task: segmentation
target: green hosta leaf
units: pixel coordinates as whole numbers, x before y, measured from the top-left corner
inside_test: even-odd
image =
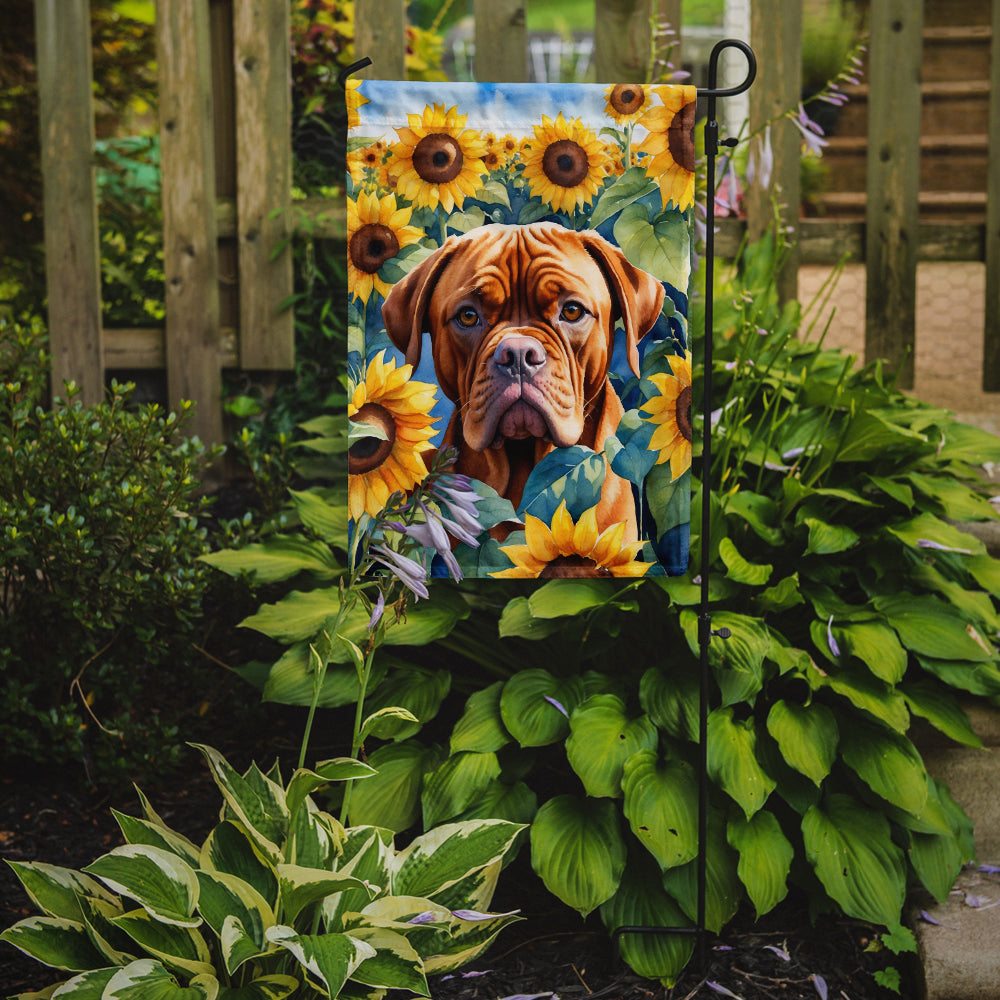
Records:
[[[394,706],[379,709],[365,718],[359,733],[360,739],[364,740],[371,735],[379,739],[391,739],[398,734],[404,734],[409,735],[419,729],[421,725],[420,719],[406,708]]]
[[[993,520],[997,514],[986,498],[952,476],[926,476],[912,471],[906,477],[917,489],[920,493],[929,498],[940,507],[944,516],[953,521]]]
[[[996,659],[996,653],[974,627],[948,605],[931,596],[915,595],[885,595],[874,598],[875,607],[884,614],[889,623],[897,632],[904,646],[921,655],[944,660],[965,660],[983,662]]]
[[[805,555],[828,555],[842,552],[852,547],[858,540],[860,536],[850,526],[830,524],[815,518],[806,517],[804,521],[808,528],[808,541]]]
[[[654,866],[640,858],[630,858],[618,889],[612,897],[600,906],[600,914],[606,928],[613,933],[618,927],[686,927],[691,923],[672,897],[663,889]],[[619,938],[620,955],[638,975],[657,980],[670,988],[691,957],[694,946],[694,935],[669,934],[626,933]]]
[[[898,924],[905,894],[905,867],[902,852],[892,841],[889,824],[884,815],[843,794],[832,794],[823,802],[810,808],[803,819],[802,829],[807,858],[827,892],[841,907],[848,916],[888,926]]]
[[[450,689],[451,675],[449,671],[417,668],[395,670],[374,691],[366,702],[366,707],[372,712],[387,708],[404,708],[420,721],[416,722],[385,720],[380,727],[380,738],[406,739],[418,732],[422,725],[435,717],[444,698]]]
[[[904,522],[888,526],[886,530],[910,547],[917,549],[925,547],[922,543],[930,542],[935,545],[974,555],[983,555],[986,551],[984,543],[970,534],[966,533],[931,514],[926,512]]]
[[[877,622],[857,622],[833,626],[832,631],[842,651],[856,657],[866,664],[873,675],[891,685],[897,684],[906,672],[907,654],[893,630]]]
[[[668,672],[658,667],[650,667],[641,678],[639,692],[639,704],[657,726],[676,739],[697,741],[699,726],[699,681],[696,672],[676,663]]]
[[[115,899],[97,880],[74,870],[48,864],[36,862],[7,861],[35,906],[48,916],[59,917],[78,922],[84,917],[78,897],[89,896],[113,903]]]
[[[569,730],[569,716],[583,698],[583,685],[579,677],[560,679],[541,669],[529,669],[517,673],[505,683],[500,700],[501,716],[505,727],[523,747],[548,745],[564,738]]]
[[[728,638],[713,635],[708,650],[708,658],[722,691],[724,704],[729,705],[753,699],[763,684],[763,665],[771,646],[770,634],[762,621],[745,615],[728,612],[717,612],[712,615],[713,632],[725,628],[731,632]],[[700,656],[697,615],[692,611],[684,610],[679,618],[693,656]]]
[[[757,607],[763,612],[782,612],[805,602],[801,592],[798,572],[782,578],[778,583],[756,595],[754,599]]]
[[[280,863],[277,867],[281,897],[282,912],[285,919],[294,921],[304,908],[320,901],[331,895],[350,889],[367,889],[361,880],[341,872],[327,871]]]
[[[223,988],[219,994],[217,1000],[284,1000],[292,995],[299,986],[299,980],[287,975],[274,974],[260,977],[245,985],[238,987]]]
[[[134,962],[115,973],[108,982],[102,995],[102,1000],[216,1000],[219,994],[219,982],[210,974],[198,975],[185,987],[180,986],[174,976],[155,960],[143,959]]]
[[[737,873],[755,907],[757,918],[768,912],[788,894],[787,880],[795,850],[786,838],[774,814],[762,809],[748,820],[738,816],[729,822],[727,829],[727,841],[739,854]]]
[[[972,575],[978,584],[995,597],[1000,597],[1000,560],[988,555],[982,555],[964,559],[965,567]]]
[[[581,780],[588,796],[620,798],[623,767],[627,759],[638,750],[654,750],[659,739],[656,726],[646,715],[632,720],[626,715],[624,702],[615,695],[593,695],[575,709],[570,720],[571,733],[566,742],[566,753],[569,764]]]
[[[351,975],[351,979],[369,986],[387,989],[403,989],[422,996],[430,996],[421,957],[402,934],[385,928],[360,926],[351,930],[351,936],[372,946],[375,950],[375,955],[365,960]]]
[[[815,687],[826,687],[899,732],[905,732],[909,724],[909,714],[901,694],[888,685],[871,675],[867,669],[854,669],[850,667],[844,667],[827,675],[822,675],[814,667],[808,674],[809,681]]]
[[[228,806],[249,832],[269,860],[276,862],[280,856],[279,846],[287,831],[288,816],[284,791],[279,785],[266,779],[255,783],[238,774],[218,752],[208,746],[193,744],[206,757],[216,783]]]
[[[426,776],[421,799],[425,829],[456,817],[471,805],[500,774],[501,769],[495,753],[462,752],[450,756],[438,769]]]
[[[602,606],[615,597],[620,590],[615,581],[592,579],[549,580],[532,593],[528,600],[528,605],[532,615],[537,618],[546,619],[575,615]]]
[[[538,806],[536,794],[523,782],[519,781],[510,785],[501,780],[497,780],[490,783],[473,803],[456,818],[462,820],[496,818],[524,825],[530,824],[536,814]]]
[[[563,629],[563,624],[556,620],[539,619],[534,617],[530,610],[528,597],[517,597],[507,602],[501,615],[498,628],[500,638],[518,637],[533,640],[542,639]]]
[[[973,729],[969,718],[951,691],[929,679],[921,681],[911,681],[901,685],[900,689],[911,712],[925,719],[950,738],[963,745],[976,748],[983,746],[982,741]]]
[[[778,744],[783,758],[792,767],[809,778],[818,786],[829,773],[835,760],[839,736],[839,732],[834,714],[827,706],[814,702],[805,706],[782,700],[777,700],[768,714],[767,729]]]
[[[623,811],[635,836],[656,860],[662,870],[685,864],[698,854],[698,821],[697,814],[698,788],[696,779],[689,765],[677,760],[660,760],[652,749],[634,753],[625,763],[622,784],[624,795]]]
[[[512,845],[522,826],[499,820],[477,820],[443,825],[418,836],[402,851],[396,855],[392,877],[392,892],[396,894],[421,896],[433,899],[454,884],[480,870],[500,861]]]
[[[112,812],[127,842],[131,844],[143,844],[169,851],[193,866],[197,866],[200,850],[188,838],[160,824],[143,819],[132,817],[113,809]]]
[[[930,657],[918,656],[917,660],[923,670],[950,686],[976,695],[991,696],[1000,695],[1000,670],[992,663],[975,663],[967,661],[956,661],[940,660]]]
[[[855,416],[841,442],[836,458],[837,462],[862,461],[869,461],[877,458],[888,449],[896,446],[919,445],[926,442],[926,438],[922,435],[896,424],[869,410],[862,410]]]
[[[7,942],[47,966],[68,971],[81,971],[105,965],[105,960],[94,947],[83,924],[69,919],[53,917],[35,916],[20,921],[0,933],[0,940]]]
[[[438,765],[438,754],[415,741],[406,741],[381,747],[369,756],[369,763],[376,769],[377,774],[352,788],[350,803],[350,818],[352,825],[370,825],[400,832],[413,825],[420,816],[420,797],[425,773]]]
[[[337,996],[344,985],[363,961],[375,957],[377,951],[370,945],[347,934],[333,933],[318,935],[299,935],[289,926],[278,925],[267,930],[267,937],[270,942],[289,951],[308,973],[311,979],[322,985],[331,997]]]
[[[708,771],[710,778],[738,803],[748,818],[760,809],[777,784],[765,771],[758,762],[756,754],[756,733],[753,717],[740,722],[733,718],[733,708],[713,709],[708,718]]]
[[[289,647],[271,667],[263,684],[262,700],[283,704],[309,706],[316,697],[316,678],[309,642],[298,642]],[[325,672],[318,696],[317,707],[333,708],[356,702],[359,694],[359,683],[355,667],[344,667],[331,663]],[[376,659],[368,686],[377,685],[385,675],[385,657]],[[335,650],[343,650],[346,646],[342,642],[335,644]]]
[[[300,573],[308,573],[320,580],[329,580],[343,573],[343,568],[326,543],[295,536],[273,535],[264,543],[252,543],[238,549],[217,551],[198,557],[203,561],[232,576],[249,575],[256,584],[267,584],[289,579]]]
[[[209,975],[213,973],[210,952],[202,935],[196,929],[162,923],[149,915],[145,910],[138,909],[112,918],[112,923],[123,931],[147,952],[172,969],[182,970],[186,975]]]
[[[705,927],[717,934],[735,913],[744,895],[744,890],[737,873],[737,855],[726,842],[726,827],[722,815],[713,811],[708,817],[706,855],[706,872]],[[662,879],[665,889],[679,904],[686,915],[692,920],[697,920],[698,902],[698,859],[684,865],[670,869],[663,873]]]
[[[213,931],[225,943],[224,928],[228,919],[239,923],[237,940],[250,939],[251,953],[236,957],[232,947],[224,948],[227,970],[232,975],[243,961],[260,953],[265,950],[264,930],[275,923],[275,917],[270,905],[251,885],[233,876],[222,873],[199,871],[198,876],[200,886],[199,911]],[[231,939],[235,931],[231,929],[227,934]]]
[[[729,537],[723,537],[719,543],[719,555],[726,567],[728,577],[738,583],[753,586],[762,586],[767,583],[774,568],[771,564],[756,564],[748,562],[739,552],[735,545]]]
[[[927,775],[920,756],[909,739],[901,734],[879,727],[855,718],[851,721],[849,737],[841,741],[840,752],[847,765],[878,795],[907,812],[919,815],[927,800]]]
[[[615,804],[605,799],[581,799],[568,794],[549,799],[541,806],[532,825],[530,836],[532,865],[550,892],[585,916],[617,892],[626,863],[626,847],[622,838]]]
[[[199,892],[198,880],[192,867],[171,852],[153,846],[129,844],[116,848],[83,870],[100,878],[111,890],[136,901],[154,918],[164,923],[184,927],[195,927],[202,921],[195,913]]]
[[[272,865],[255,844],[243,825],[230,821],[224,821],[215,827],[201,848],[200,869],[211,872],[219,872],[232,875],[249,884],[273,907],[277,904],[277,876]]]
[[[348,533],[347,529],[349,517],[346,505],[329,503],[319,492],[314,490],[298,491],[289,489],[289,493],[294,507],[302,523],[325,542],[345,551],[348,546]],[[366,428],[373,429],[370,423]]]
[[[509,743],[511,738],[503,724],[500,709],[500,697],[503,686],[503,681],[498,681],[474,693],[468,698],[463,715],[455,725],[451,736],[450,747],[452,754],[461,751],[494,752]]]
[[[952,834],[932,834],[913,832],[910,836],[909,859],[922,883],[939,903],[945,903],[965,860],[957,838]]]
[[[733,515],[745,521],[759,537],[770,546],[777,547],[783,543],[785,535],[781,525],[780,509],[773,499],[764,495],[741,489],[733,495],[726,498],[725,507],[727,516]]]

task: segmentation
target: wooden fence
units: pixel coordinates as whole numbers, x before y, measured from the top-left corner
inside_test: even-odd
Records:
[[[169,401],[187,398],[198,402],[196,432],[205,441],[222,441],[221,369],[276,371],[293,367],[293,316],[283,304],[293,290],[289,249],[291,190],[289,0],[157,0],[157,17],[166,286],[165,329],[108,330],[101,323],[87,0],[36,0],[50,329],[54,386],[73,378],[87,402],[101,398],[107,369],[166,369]],[[912,0],[871,0],[867,209],[865,221],[798,219],[800,137],[790,122],[774,131],[775,170],[768,189],[749,191],[746,223],[728,219],[715,245],[722,255],[732,251],[744,228],[759,234],[772,216],[771,197],[797,209],[783,219],[798,238],[781,280],[783,295],[795,295],[798,263],[836,261],[847,251],[867,269],[866,355],[897,363],[910,351],[903,378],[911,381],[918,260],[985,261],[987,274],[983,388],[1000,392],[1000,45],[1000,0],[993,0],[987,210],[985,223],[920,222],[918,211],[920,60],[923,3]],[[752,0],[751,33],[760,71],[750,94],[751,128],[799,102],[802,0]],[[594,63],[598,82],[644,80],[649,69],[651,15],[681,25],[682,0],[595,0]],[[525,0],[474,0],[477,78],[516,82],[527,78]],[[394,80],[405,76],[405,0],[355,0],[356,52],[376,60],[364,74]],[[344,201],[316,201],[300,206],[315,237],[344,238]]]

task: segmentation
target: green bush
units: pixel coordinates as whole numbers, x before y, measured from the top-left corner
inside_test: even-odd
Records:
[[[62,764],[82,758],[94,775],[110,774],[144,758],[149,766],[176,752],[176,733],[166,712],[159,712],[158,694],[190,664],[189,639],[197,622],[207,574],[196,558],[207,550],[206,532],[197,519],[205,504],[193,498],[209,454],[201,443],[184,434],[188,405],[177,415],[152,406],[129,408],[130,386],[113,385],[104,403],[83,407],[76,388],[68,384],[65,400],[43,409],[46,370],[40,323],[0,323],[0,629],[0,667],[3,677],[0,711],[0,738],[5,758]]]

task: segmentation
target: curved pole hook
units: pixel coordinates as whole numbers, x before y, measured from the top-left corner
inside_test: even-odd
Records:
[[[341,69],[337,76],[337,83],[342,89],[346,89],[347,78],[354,73],[372,64],[372,59],[366,56],[357,61]]]
[[[754,81],[757,73],[757,66],[755,54],[749,44],[739,39],[723,39],[714,46],[710,55],[708,71],[709,88],[698,89],[698,95],[713,98],[733,96],[746,92]],[[723,51],[728,48],[736,48],[743,52],[747,60],[748,66],[747,75],[743,82],[733,88],[717,88],[718,62]]]

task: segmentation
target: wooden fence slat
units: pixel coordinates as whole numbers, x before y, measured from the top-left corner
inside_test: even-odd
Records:
[[[290,41],[290,8],[287,0],[236,0],[233,10],[233,59],[236,88],[236,142],[240,309],[239,314],[240,365],[245,369],[294,369],[294,317],[290,308],[281,306],[294,291],[288,208],[291,202],[292,153],[289,124],[291,112]],[[284,249],[275,255],[275,249],[284,243]]]
[[[63,395],[63,381],[75,381],[80,388],[80,400],[87,405],[98,403],[104,395],[96,181],[93,155],[94,143],[91,42],[89,0],[35,0],[42,167],[44,182],[44,221],[48,308],[49,348],[52,356],[51,383],[53,395]]]
[[[523,82],[527,79],[527,37],[525,13],[525,0],[474,0],[475,78],[480,81]]]
[[[900,369],[899,387],[913,387],[916,313],[916,275],[919,211],[919,180],[923,4],[907,0],[872,0],[870,11],[869,79],[866,238],[866,307],[865,360],[885,359],[893,370]]]
[[[595,0],[594,61],[597,83],[642,83],[648,80],[650,68],[650,56],[653,42],[650,21],[655,0]]]
[[[206,0],[158,0],[156,26],[159,87],[162,188],[164,227],[164,265],[166,280],[166,349],[168,395],[171,405],[184,398],[198,402],[191,431],[206,442],[217,443],[223,440],[220,379],[218,261],[216,218],[209,14]]]
[[[749,89],[750,131],[754,132],[770,120],[797,106],[801,96],[801,62],[802,4],[797,0],[761,0],[751,6],[751,41],[760,71],[753,86]],[[796,298],[798,293],[800,176],[799,171],[802,138],[796,126],[785,117],[772,124],[771,132],[774,166],[768,187],[763,189],[757,180],[749,189],[746,200],[750,239],[759,239],[774,220],[774,202],[779,203],[780,226],[792,230],[789,237],[794,241],[776,278],[779,297],[783,302]]]
[[[373,64],[357,73],[357,77],[387,80],[406,80],[405,59],[406,42],[405,38],[406,18],[405,0],[355,0],[355,58],[360,59],[366,56],[373,60]]]
[[[986,238],[985,254],[986,268],[986,287],[983,362],[983,390],[990,392],[1000,391],[1000,0],[993,0],[992,18],[991,67],[987,193]]]

